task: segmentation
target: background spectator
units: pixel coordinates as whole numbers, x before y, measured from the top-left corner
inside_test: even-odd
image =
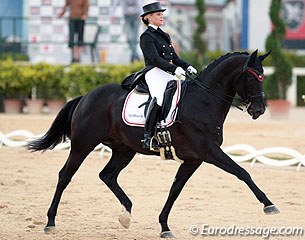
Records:
[[[126,36],[127,42],[129,46],[131,52],[131,56],[130,61],[132,62],[140,59],[139,58],[137,51],[138,41],[139,37],[138,34],[140,22],[140,18],[139,17],[142,11],[142,5],[143,1],[141,0],[114,0],[110,9],[110,17],[112,21],[114,20],[115,16],[115,12],[116,8],[120,5],[122,7],[125,23],[124,27],[124,31]]]
[[[74,62],[78,62],[80,61],[80,57],[81,47],[83,44],[84,40],[83,40],[85,21],[88,17],[88,0],[66,0],[66,2],[61,12],[59,13],[58,18],[62,18],[65,13],[68,7],[70,8],[69,21],[69,47],[72,48],[72,63]]]

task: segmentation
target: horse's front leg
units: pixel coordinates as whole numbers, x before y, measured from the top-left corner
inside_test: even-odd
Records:
[[[264,210],[265,214],[275,214],[279,213],[279,211],[274,205],[267,197],[264,192],[259,189],[252,179],[249,173],[235,162],[217,146],[210,153],[209,157],[207,158],[207,162],[208,162],[224,170],[225,171],[234,175],[239,179],[245,182],[255,195],[258,200],[262,203],[264,204]]]
[[[162,230],[161,231],[160,237],[163,238],[174,238],[174,236],[171,232],[168,226],[168,217],[171,209],[175,201],[179,195],[185,184],[192,175],[201,164],[203,162],[199,162],[193,163],[185,162],[180,166],[176,175],[168,196],[167,200],[159,216],[159,222],[161,225]]]

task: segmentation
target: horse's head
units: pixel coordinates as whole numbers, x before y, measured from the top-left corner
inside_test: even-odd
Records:
[[[243,71],[241,77],[238,82],[236,86],[236,91],[247,105],[247,112],[251,115],[253,119],[256,119],[265,112],[265,104],[263,88],[264,73],[262,63],[265,58],[271,53],[271,51],[261,56],[257,56],[257,50],[250,55],[249,55],[243,68]]]

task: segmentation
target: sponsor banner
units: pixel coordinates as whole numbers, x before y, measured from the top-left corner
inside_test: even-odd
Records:
[[[282,3],[282,11],[283,17],[286,23],[286,40],[298,40],[305,39],[305,23],[304,19],[305,13],[305,0],[283,0]]]

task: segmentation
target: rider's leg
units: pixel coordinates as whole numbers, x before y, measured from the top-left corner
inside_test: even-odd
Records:
[[[156,98],[153,98],[150,103],[148,108],[147,113],[146,120],[144,128],[144,139],[141,141],[143,142],[142,145],[143,148],[150,148],[150,142],[154,132],[155,126],[158,121],[159,115],[160,117],[161,106],[158,105],[157,102]]]
[[[150,139],[151,139],[155,126],[158,120],[158,112],[160,111],[161,113],[161,108],[163,101],[164,96],[164,92],[169,81],[175,78],[174,76],[164,71],[159,68],[155,67],[147,72],[145,75],[145,77],[152,99],[156,100],[152,100],[149,107],[144,130],[144,134],[143,147],[145,148],[149,148]]]
[[[164,71],[159,68],[155,67],[147,72],[145,75],[145,79],[148,86],[151,97],[154,98],[154,96],[157,100],[157,104],[162,107],[163,102],[164,94],[167,84],[169,81],[175,79],[175,76],[172,75]]]

